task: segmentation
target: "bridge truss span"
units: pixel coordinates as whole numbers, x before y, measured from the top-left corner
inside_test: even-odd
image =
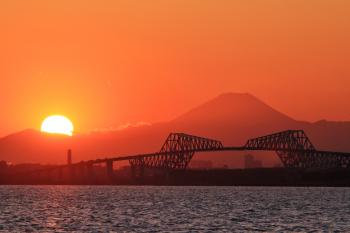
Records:
[[[350,154],[348,153],[321,151],[316,150],[312,143],[303,130],[288,130],[285,131],[269,135],[248,140],[245,146],[246,150],[256,150],[275,151],[285,167],[290,168],[325,168],[323,169],[332,168],[350,168]]]
[[[185,169],[188,165],[196,151],[214,151],[218,150],[223,149],[223,145],[220,141],[201,137],[191,135],[182,133],[171,133],[166,140],[161,149],[159,153],[155,153],[154,156],[145,157],[141,158],[129,159],[131,166],[140,166],[153,168],[172,169]]]
[[[171,133],[159,151],[151,156],[133,158],[129,160],[132,167],[144,167],[170,169],[186,169],[195,152],[216,151],[242,151],[246,150],[269,151],[274,151],[280,159],[284,166],[288,168],[350,168],[350,153],[333,152],[323,151],[318,151],[314,146],[303,130],[287,130],[281,132],[275,133],[260,137],[249,139],[243,147],[224,147],[220,141],[211,139],[194,136],[182,133]]]
[[[303,130],[289,130],[280,132],[260,137],[251,139],[248,140],[245,146],[246,150],[261,150],[282,151],[286,151],[309,150],[315,150],[315,148]]]
[[[225,147],[220,141],[202,137],[195,136],[183,133],[172,133],[169,135],[159,151],[154,153],[143,154],[112,157],[79,162],[79,163],[57,166],[49,169],[30,171],[33,173],[51,172],[53,170],[61,170],[67,167],[73,171],[86,167],[91,171],[94,164],[106,163],[107,174],[113,174],[113,162],[122,161],[129,161],[132,171],[136,171],[136,173],[143,173],[144,168],[160,170],[179,170],[187,168],[193,156],[197,152],[234,151],[275,151],[285,168],[293,168],[334,169],[345,168],[350,169],[350,153],[324,151],[320,151],[315,148],[312,143],[303,130],[288,130],[260,137],[249,139],[244,146],[234,147]]]

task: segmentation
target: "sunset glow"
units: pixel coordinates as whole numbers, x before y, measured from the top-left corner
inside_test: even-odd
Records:
[[[346,197],[350,195],[350,0],[216,0],[159,0],[151,1],[129,0],[0,0],[0,199],[4,208],[0,212],[0,232],[140,232],[217,232],[272,232],[281,231],[350,232],[350,210]]]
[[[267,3],[260,1],[181,1],[177,0],[159,1],[67,1],[48,1],[38,0],[30,1],[9,0],[0,2],[0,23],[1,35],[7,35],[0,38],[0,88],[1,94],[0,105],[2,109],[12,109],[2,112],[0,130],[1,137],[27,127],[33,128],[41,124],[41,117],[48,112],[68,113],[75,122],[75,131],[86,132],[103,127],[115,127],[126,122],[156,122],[170,120],[201,102],[225,92],[250,93],[277,109],[294,118],[313,122],[321,119],[346,121],[350,119],[349,99],[350,73],[349,59],[350,53],[350,1],[327,1],[323,0],[297,1],[284,1],[272,0]]]
[[[72,136],[73,134],[74,127],[72,123],[69,119],[64,116],[56,115],[52,116],[50,116],[46,118],[43,122],[41,126],[41,131],[46,133],[61,134],[65,135]]]

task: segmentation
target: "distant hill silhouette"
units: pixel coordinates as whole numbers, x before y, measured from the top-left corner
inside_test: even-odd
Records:
[[[258,136],[267,132],[272,132],[286,129],[291,127],[293,128],[298,127],[304,123],[296,121],[289,117],[275,110],[250,94],[243,94],[225,93],[191,110],[172,121],[171,124],[178,129],[195,133],[202,134],[218,138],[229,143],[244,143],[247,137]]]
[[[317,148],[325,150],[350,151],[350,122],[337,122],[321,121],[313,123],[298,121],[276,110],[249,94],[226,93],[196,107],[171,121],[149,125],[105,132],[96,132],[68,137],[44,134],[34,130],[26,130],[0,139],[0,160],[5,160],[14,163],[66,163],[66,149],[72,148],[74,162],[90,159],[120,155],[135,154],[158,151],[169,132],[181,132],[218,139],[227,145],[243,145],[248,138],[259,136],[287,129],[304,129]],[[242,158],[233,154],[219,154],[203,154],[197,159],[212,159],[219,164],[227,164],[231,166],[237,166]],[[260,159],[264,160],[264,164],[271,165],[278,162],[278,158],[270,153],[264,153]]]

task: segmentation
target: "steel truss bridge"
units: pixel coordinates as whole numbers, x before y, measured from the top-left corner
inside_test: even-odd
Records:
[[[138,171],[150,168],[150,169],[173,170],[186,169],[191,160],[196,152],[240,151],[275,151],[285,168],[292,168],[305,169],[309,168],[320,169],[327,169],[350,168],[350,153],[326,151],[317,150],[304,132],[303,130],[288,130],[248,140],[245,145],[236,147],[234,146],[224,146],[220,141],[181,133],[171,133],[166,140],[159,152],[144,154],[125,156],[84,161],[75,164],[58,166],[50,169],[51,170],[63,169],[68,167],[74,169],[78,167],[91,169],[94,164],[98,164],[105,163],[107,170],[107,174],[113,174],[113,162],[124,161],[129,161],[132,170]]]
[[[247,140],[245,146],[235,147],[225,147],[220,141],[181,133],[171,133],[166,140],[159,152],[155,153],[135,156],[123,159],[128,159],[132,167],[144,167],[168,169],[186,169],[193,156],[197,152],[233,151],[274,151],[278,156],[285,167],[290,168],[318,168],[322,169],[333,168],[350,168],[350,153],[324,151],[320,151],[315,148],[312,143],[303,130],[289,130]]]

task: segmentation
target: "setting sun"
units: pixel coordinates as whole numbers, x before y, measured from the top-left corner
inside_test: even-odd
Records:
[[[47,133],[60,134],[72,136],[74,128],[74,127],[72,123],[67,117],[58,115],[54,115],[46,118],[43,122],[41,126],[41,131]]]

